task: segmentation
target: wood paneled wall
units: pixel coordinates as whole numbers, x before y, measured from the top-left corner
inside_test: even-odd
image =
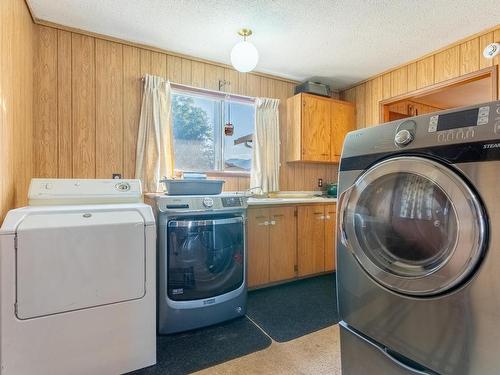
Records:
[[[499,56],[492,60],[483,57],[482,52],[486,45],[492,42],[500,42],[500,25],[492,30],[487,31],[453,44],[432,54],[379,75],[341,92],[341,98],[356,104],[357,120],[357,128],[363,128],[380,123],[379,105],[380,101],[421,89],[489,67],[494,66],[499,70],[500,60]],[[497,74],[498,83],[497,87],[500,92],[500,74]]]
[[[32,173],[32,156],[33,74],[33,23],[26,5],[23,0],[0,0],[0,7],[0,225],[7,211],[11,208],[26,204],[27,189]]]
[[[35,31],[37,43],[35,63],[34,156],[34,172],[37,177],[81,178],[110,178],[113,173],[120,173],[126,178],[133,177],[135,169],[135,151],[141,99],[141,77],[147,73],[166,77],[172,82],[215,90],[219,90],[219,80],[229,81],[225,91],[237,94],[281,99],[280,110],[281,159],[280,190],[317,190],[317,179],[322,178],[325,183],[337,180],[337,166],[322,164],[294,164],[285,162],[286,129],[286,99],[293,94],[295,83],[288,81],[256,74],[243,74],[224,66],[204,62],[112,40],[102,37],[85,35],[55,27],[37,25]],[[226,177],[225,190],[243,190],[249,187],[249,177]]]

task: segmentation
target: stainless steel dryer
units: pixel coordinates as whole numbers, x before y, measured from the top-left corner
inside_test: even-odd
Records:
[[[159,333],[166,334],[185,331],[214,324],[241,316],[246,313],[247,288],[246,283],[246,198],[240,194],[228,193],[214,196],[177,196],[159,195],[147,197],[147,201],[155,206],[157,210],[158,244],[158,325]]]
[[[338,296],[341,319],[341,350],[343,374],[498,374],[500,370],[498,347],[500,340],[500,230],[500,195],[500,101],[424,115],[350,133],[346,138],[340,166],[337,255],[337,274]]]

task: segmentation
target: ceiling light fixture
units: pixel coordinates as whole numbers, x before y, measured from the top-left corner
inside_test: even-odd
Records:
[[[255,46],[251,43],[246,40],[248,36],[252,35],[252,30],[244,28],[238,31],[239,36],[243,36],[244,40],[238,43],[232,48],[230,58],[231,56],[231,62],[234,68],[240,72],[249,72],[253,70],[256,66],[258,62],[259,56],[258,52]]]

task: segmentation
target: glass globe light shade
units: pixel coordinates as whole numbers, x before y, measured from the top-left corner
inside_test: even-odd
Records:
[[[233,67],[240,72],[249,72],[253,70],[257,65],[259,56],[256,47],[252,43],[245,41],[241,41],[232,48],[230,57]]]

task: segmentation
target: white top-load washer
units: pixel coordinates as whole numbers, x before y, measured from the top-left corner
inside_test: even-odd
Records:
[[[156,364],[156,293],[155,288],[156,236],[154,216],[150,207],[143,203],[140,180],[94,180],[32,179],[29,192],[29,206],[12,210],[8,213],[0,230],[0,374],[118,374]]]

